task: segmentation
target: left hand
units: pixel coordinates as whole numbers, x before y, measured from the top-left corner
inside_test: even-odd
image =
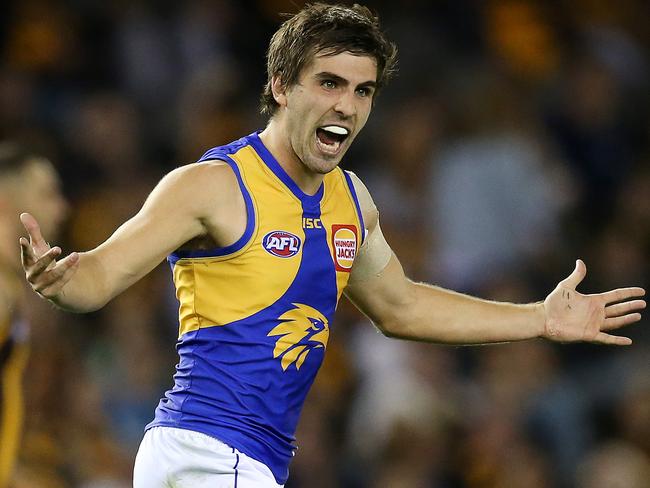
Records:
[[[581,341],[611,345],[630,345],[633,341],[627,337],[608,334],[604,331],[610,331],[641,320],[641,314],[636,312],[646,307],[646,301],[634,298],[645,296],[645,289],[638,287],[622,288],[598,294],[584,295],[576,291],[576,286],[586,277],[586,266],[582,260],[577,260],[576,267],[569,277],[560,282],[544,301],[545,318],[543,337],[552,341],[565,342]]]

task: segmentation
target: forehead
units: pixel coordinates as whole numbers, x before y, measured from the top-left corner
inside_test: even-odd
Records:
[[[325,72],[334,74],[349,81],[354,84],[358,84],[368,82],[376,82],[377,76],[377,63],[374,57],[365,55],[355,55],[347,52],[331,55],[316,54],[311,61],[303,70],[303,76],[311,76]]]

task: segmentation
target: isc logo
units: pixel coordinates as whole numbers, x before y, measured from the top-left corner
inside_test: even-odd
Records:
[[[303,217],[302,222],[303,220],[303,228],[306,229],[322,229],[323,227],[322,223],[320,219],[321,218],[309,218]]]
[[[300,238],[286,231],[279,231],[275,230],[265,235],[262,243],[265,250],[276,257],[287,258],[294,256],[299,252],[301,243]]]

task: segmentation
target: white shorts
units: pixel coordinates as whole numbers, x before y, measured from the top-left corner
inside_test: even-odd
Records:
[[[153,427],[145,433],[135,460],[133,488],[283,488],[276,481],[270,469],[265,465],[218,440],[205,434],[184,429],[164,427]]]

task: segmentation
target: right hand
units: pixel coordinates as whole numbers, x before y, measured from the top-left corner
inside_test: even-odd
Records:
[[[20,219],[29,236],[29,242],[25,237],[20,238],[22,264],[27,280],[35,292],[46,299],[54,299],[59,295],[67,282],[72,278],[78,267],[80,258],[78,253],[74,252],[58,262],[55,260],[63,253],[59,246],[52,247],[44,240],[38,223],[34,217],[28,213],[21,213]]]

